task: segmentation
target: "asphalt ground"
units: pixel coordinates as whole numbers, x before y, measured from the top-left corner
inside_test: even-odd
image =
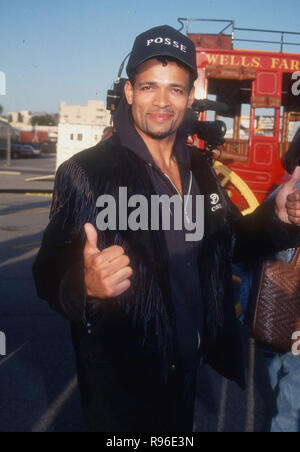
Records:
[[[0,157],[0,193],[11,192],[51,193],[53,189],[54,177],[56,162],[56,155],[42,155],[41,157],[33,159],[12,159],[10,166],[6,166],[6,160]]]
[[[73,351],[68,322],[50,309],[46,303],[37,297],[31,271],[32,265],[41,243],[42,234],[48,222],[51,195],[34,195],[29,193],[32,189],[45,187],[45,182],[37,186],[33,183],[28,184],[28,194],[0,193],[0,331],[6,338],[6,355],[0,355],[0,432],[78,432],[85,431],[82,422]],[[0,160],[0,188],[20,186],[28,175],[44,175],[54,170],[55,158],[53,157],[32,161],[13,161],[13,167],[9,171],[20,171],[21,175],[1,175],[2,167]],[[53,190],[48,181],[46,189]]]

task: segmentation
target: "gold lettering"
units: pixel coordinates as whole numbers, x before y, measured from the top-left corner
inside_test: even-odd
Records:
[[[300,70],[300,62],[296,60],[291,60],[291,69],[292,71],[296,71]]]
[[[223,65],[229,65],[229,57],[226,55],[221,55],[220,58],[220,64]]]
[[[283,59],[279,67],[279,69],[284,69],[289,70],[289,66],[287,60],[285,59]]]
[[[235,55],[232,55],[230,61],[230,65],[234,66],[238,66],[238,64],[235,60]]]
[[[230,64],[230,60],[228,55],[224,55],[224,63],[225,65],[229,65]]]
[[[253,67],[260,68],[264,66],[262,66],[261,57],[252,57],[251,59],[247,56],[227,55],[207,54],[208,65],[217,65],[219,64],[229,66],[236,66]],[[300,60],[291,59],[293,60],[282,59],[273,57],[272,56],[271,61],[270,69],[274,69],[296,71],[300,71]]]
[[[280,59],[278,58],[272,58],[272,64],[271,68],[274,69],[275,69],[280,62]]]
[[[248,67],[251,65],[247,64],[246,59],[247,57],[246,56],[242,56],[241,61],[241,65],[247,67]]]
[[[208,61],[208,62],[211,66],[211,64],[216,65],[218,63],[218,59],[219,55],[215,55],[209,54],[207,55]]]
[[[252,59],[252,66],[255,67],[261,67],[261,58],[259,57],[255,57],[253,58]]]

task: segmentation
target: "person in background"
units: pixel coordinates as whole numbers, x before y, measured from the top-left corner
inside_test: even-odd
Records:
[[[264,351],[265,357],[269,372],[271,385],[276,397],[276,411],[272,419],[271,432],[300,432],[300,390],[299,386],[300,376],[300,357],[289,353],[273,353],[269,351]],[[294,137],[294,138],[288,151],[283,158],[283,165],[290,179],[296,167],[300,165],[300,127]],[[243,271],[243,276],[240,295],[244,313],[249,309],[249,297],[252,289],[253,279],[258,263],[256,262],[251,264],[245,264]],[[275,260],[280,260],[290,263],[295,255],[295,248],[291,248],[272,255]],[[282,187],[280,185],[267,199],[268,202],[274,199]],[[294,188],[300,188],[300,182],[298,182]],[[242,320],[247,322],[247,318],[243,315]],[[300,302],[300,292],[299,294],[299,304]],[[293,206],[296,210],[297,205]]]

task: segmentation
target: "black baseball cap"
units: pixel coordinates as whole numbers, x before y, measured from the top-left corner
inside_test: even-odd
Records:
[[[192,73],[196,81],[198,75],[196,61],[196,51],[194,43],[182,33],[167,25],[152,28],[136,37],[126,70],[128,77],[129,77],[133,70],[146,61],[157,56],[168,56],[173,58],[184,64]]]

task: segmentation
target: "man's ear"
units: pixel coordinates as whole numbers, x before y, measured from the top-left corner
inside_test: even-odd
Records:
[[[188,104],[188,108],[191,108],[195,98],[195,88],[194,85],[189,94]]]
[[[130,81],[129,80],[125,82],[124,91],[127,102],[130,105],[132,105],[133,101],[133,93],[134,89]]]

